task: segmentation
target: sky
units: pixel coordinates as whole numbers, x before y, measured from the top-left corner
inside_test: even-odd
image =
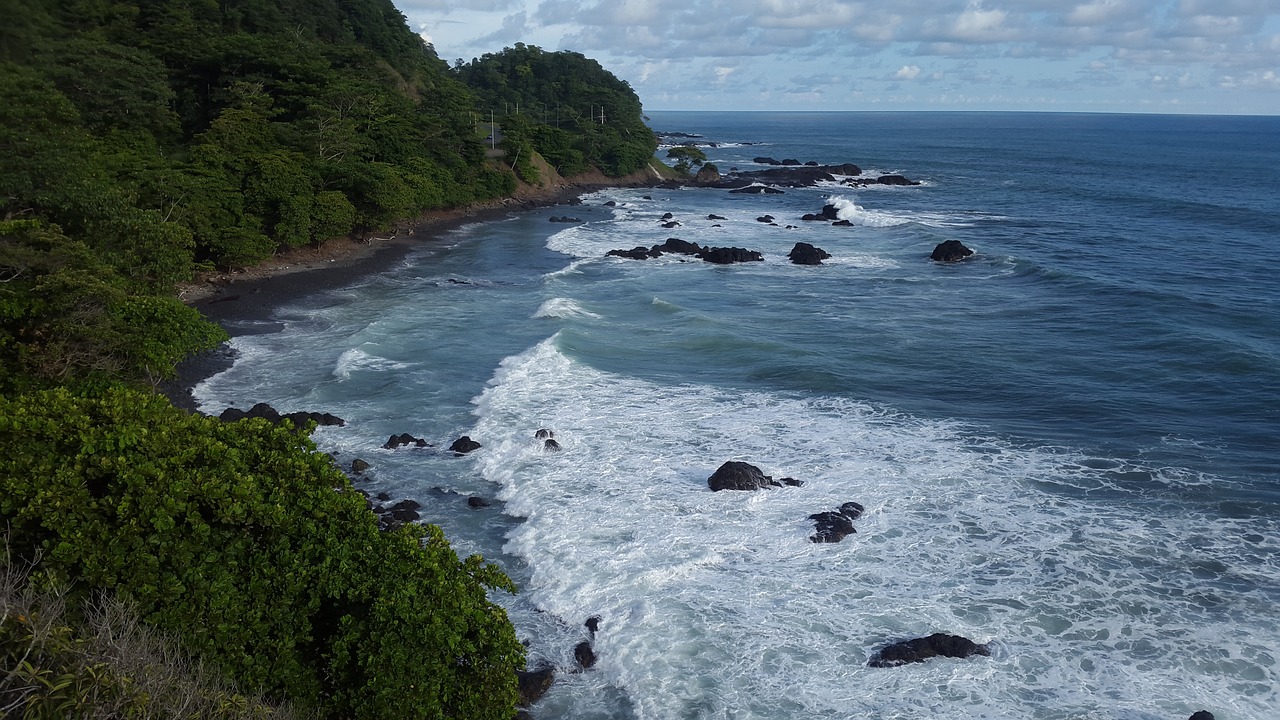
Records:
[[[1280,115],[1280,0],[392,0],[410,23],[446,61],[469,60],[520,42],[550,50],[572,50],[595,59],[634,88],[647,110],[959,110]]]

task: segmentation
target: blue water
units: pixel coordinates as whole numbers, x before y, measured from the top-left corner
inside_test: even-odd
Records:
[[[1280,289],[1271,260],[1280,222],[1280,118],[953,113],[662,113],[650,113],[654,129],[695,133],[719,168],[757,169],[753,156],[859,164],[867,174],[902,173],[922,186],[788,189],[783,195],[743,196],[712,189],[621,189],[588,195],[583,206],[542,210],[460,229],[383,275],[324,291],[277,312],[284,331],[234,339],[241,360],[197,390],[206,410],[267,400],[280,409],[333,411],[350,424],[317,432],[322,448],[374,464],[366,489],[417,499],[463,553],[479,552],[504,567],[523,589],[504,603],[534,659],[566,670],[536,711],[538,718],[928,718],[958,715],[1055,720],[1184,718],[1201,707],[1229,720],[1274,719],[1280,694]],[[868,656],[886,642],[943,631],[990,643],[994,656],[884,670],[865,667]],[[765,262],[723,267],[672,257],[643,261],[604,257],[608,249],[660,244],[666,237],[762,250]],[[731,458],[807,484],[752,494],[708,492],[706,476]],[[856,534],[835,545],[812,545],[810,515],[850,499],[868,507]],[[380,450],[389,433],[411,432],[441,446],[466,433],[485,446],[465,459],[436,451]],[[569,674],[589,616],[601,617],[595,669]],[[963,264],[929,262],[932,247],[951,238],[977,251]],[[785,255],[800,240],[832,254],[821,267],[791,266]],[[854,227],[799,221],[832,201]],[[564,452],[545,454],[533,431],[553,428]],[[496,500],[491,508],[468,510],[464,495]],[[567,213],[584,221],[572,227],[546,221]],[[670,211],[683,225],[669,231],[658,220]]]

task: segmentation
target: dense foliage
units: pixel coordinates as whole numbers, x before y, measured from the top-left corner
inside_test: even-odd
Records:
[[[520,46],[451,69],[409,28],[389,0],[0,0],[0,520],[14,556],[33,564],[35,591],[70,591],[72,616],[96,593],[110,592],[239,687],[293,703],[311,718],[505,718],[511,715],[523,652],[504,613],[488,600],[488,591],[513,589],[505,576],[476,557],[460,560],[435,526],[379,533],[362,497],[299,430],[254,420],[226,423],[183,412],[142,388],[172,376],[179,360],[224,341],[225,334],[175,297],[177,285],[201,270],[255,265],[282,249],[380,231],[422,212],[510,194],[520,179],[537,183],[536,152],[568,176],[596,168],[616,177],[644,167],[657,146],[630,87],[581,55]],[[151,717],[158,694],[138,691],[138,674],[98,662],[81,619],[45,612],[38,638],[31,611],[0,616],[0,675],[29,684],[0,702],[0,712],[90,716],[66,709],[89,695],[122,709],[104,716]],[[503,154],[485,147],[489,110],[497,112]],[[268,716],[272,709],[211,691],[210,698]]]
[[[59,720],[72,717],[83,720],[207,718],[211,720],[290,720],[307,717],[288,705],[239,692],[214,671],[184,651],[172,638],[142,623],[134,607],[116,595],[105,592],[71,606],[57,588],[34,588],[26,572],[29,568],[0,551],[0,669],[0,716],[25,720]],[[7,547],[7,533],[0,540]]]
[[[513,189],[511,174],[486,164],[473,119],[475,99],[385,0],[247,0],[230,4],[193,0],[123,0],[111,3],[3,0],[6,28],[0,48],[0,151],[0,210],[6,218],[40,218],[108,253],[163,283],[189,272],[192,260],[230,266],[256,263],[277,249],[380,228],[415,212],[502,195]]]
[[[437,527],[406,526],[394,532],[380,532],[363,499],[303,433],[259,419],[230,423],[178,411],[158,395],[119,388],[76,394],[61,388],[0,401],[0,517],[8,527],[12,552],[21,557],[42,557],[36,576],[40,583],[111,589],[135,604],[145,620],[170,633],[247,689],[270,691],[333,718],[507,718],[515,704],[515,670],[522,662],[523,650],[502,610],[488,601],[485,588],[513,589],[503,574],[474,557],[460,562]]]
[[[575,52],[549,52],[519,43],[500,52],[487,54],[468,63],[456,62],[455,71],[481,98],[481,107],[495,113],[509,158],[534,149],[563,175],[577,174],[595,166],[610,176],[622,176],[646,167],[658,146],[653,132],[644,125],[640,100],[628,83],[615,77],[595,61]],[[485,112],[480,120],[489,119]]]

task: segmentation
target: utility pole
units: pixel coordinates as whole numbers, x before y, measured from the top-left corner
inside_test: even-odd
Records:
[[[496,135],[494,121],[493,110],[491,109],[490,127],[490,131],[491,149],[496,149]]]

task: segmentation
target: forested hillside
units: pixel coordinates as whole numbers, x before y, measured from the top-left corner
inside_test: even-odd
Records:
[[[490,108],[498,116],[508,156],[527,156],[530,149],[536,150],[563,175],[577,174],[595,165],[613,177],[641,170],[652,158],[657,146],[655,135],[643,124],[641,103],[630,86],[601,67],[596,61],[574,52],[551,52],[518,43],[513,47],[455,66],[459,77],[479,95],[482,105]]]
[[[180,411],[149,389],[185,357],[223,341],[224,332],[175,298],[175,285],[202,269],[249,266],[284,249],[374,231],[428,211],[503,196],[537,175],[525,164],[535,142],[568,174],[595,166],[614,176],[641,167],[655,147],[631,90],[584,57],[517,47],[541,59],[487,72],[483,83],[438,59],[387,0],[0,0],[0,543],[0,714],[17,717],[168,716],[138,667],[100,656],[102,628],[88,609],[104,591],[238,688],[295,706],[305,718],[510,718],[523,651],[505,615],[485,593],[513,589],[505,576],[476,556],[461,562],[437,528],[380,531],[362,499],[300,428],[258,419],[228,423]],[[529,98],[560,95],[542,87],[575,78],[566,96],[604,107],[606,126],[567,109],[559,125],[509,112],[501,129],[511,159],[486,156],[484,118],[498,101],[489,84],[517,88]],[[227,717],[270,714],[234,691],[199,691]],[[182,677],[183,664],[163,677]]]

